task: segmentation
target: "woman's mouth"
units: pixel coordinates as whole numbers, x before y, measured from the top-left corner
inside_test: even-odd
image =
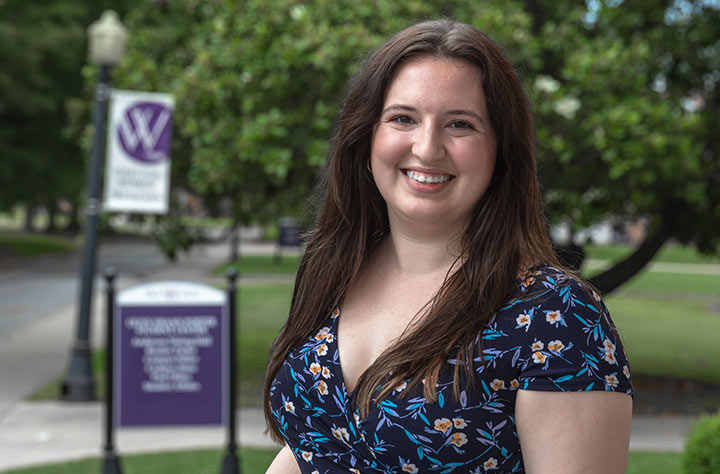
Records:
[[[408,177],[414,181],[421,183],[433,184],[437,184],[444,183],[450,180],[452,177],[451,175],[441,174],[427,174],[411,170],[403,170],[404,174]]]

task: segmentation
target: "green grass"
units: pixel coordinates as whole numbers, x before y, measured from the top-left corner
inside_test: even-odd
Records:
[[[240,324],[238,329],[239,371],[239,392],[241,405],[260,406],[263,378],[269,349],[279,329],[287,317],[292,289],[291,285],[286,283],[276,283],[278,284],[244,285],[239,288],[237,305]],[[105,359],[106,351],[100,350],[93,353],[93,368],[98,398],[104,398]],[[58,378],[38,391],[29,398],[32,400],[45,400],[57,398],[62,379]]]
[[[0,235],[0,248],[8,252],[12,255],[23,257],[35,256],[70,251],[76,246],[71,239],[61,237],[39,234],[30,234],[10,232],[2,232]]]
[[[242,256],[238,262],[222,265],[214,269],[214,272],[224,274],[232,265],[241,275],[258,274],[280,274],[295,275],[298,268],[300,257],[295,255],[283,255],[279,258],[272,256],[267,256],[249,255],[247,256]]]
[[[677,245],[667,244],[658,252],[654,259],[655,262],[690,263],[720,263],[720,256],[709,256],[700,254],[695,248]],[[634,251],[635,246],[628,244],[598,245],[592,244],[585,247],[587,258],[591,259],[608,260],[614,262],[622,259],[630,254]]]
[[[650,452],[630,452],[626,474],[682,474],[682,455],[678,453]]]
[[[620,293],[635,293],[669,299],[694,299],[698,297],[713,298],[720,302],[720,275],[704,275],[673,273],[667,273],[644,271],[638,274],[619,289]]]
[[[194,451],[168,452],[137,455],[129,455],[121,456],[121,467],[124,474],[218,474],[225,452],[218,450],[196,450]],[[97,474],[101,472],[102,460],[98,458],[6,471],[5,474]],[[256,449],[244,448],[240,451],[241,471],[245,474],[263,474],[276,454],[277,450],[269,449]]]
[[[216,474],[220,469],[220,464],[224,453],[217,450],[203,450],[122,456],[121,463],[124,474]],[[626,474],[681,474],[681,455],[673,453],[630,452]],[[4,474],[96,474],[101,472],[101,459],[89,459],[79,461],[8,471]],[[242,449],[240,454],[243,474],[263,474],[277,452],[277,450]]]
[[[708,302],[699,300],[654,299],[618,296],[607,298],[607,304],[622,337],[634,373],[695,379],[703,381],[720,383],[720,345],[717,338],[720,333],[720,314],[708,312]]]

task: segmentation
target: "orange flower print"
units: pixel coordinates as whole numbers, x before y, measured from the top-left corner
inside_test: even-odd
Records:
[[[361,474],[361,472],[359,470],[354,468],[350,468],[349,471],[354,474]]]
[[[326,379],[328,379],[331,377],[331,373],[328,367],[324,366],[322,368],[322,377]]]
[[[617,364],[617,360],[615,356],[615,352],[614,350],[612,351],[608,350],[604,352],[603,359],[610,364],[613,365]]]
[[[393,390],[393,392],[398,393],[402,392],[407,386],[407,382],[405,381],[403,381],[403,382],[397,385]]]
[[[491,457],[489,459],[484,462],[483,466],[485,470],[488,470],[497,468],[497,461],[495,458]]]
[[[312,362],[309,368],[310,372],[314,375],[318,375],[321,371],[321,365],[318,363],[316,362]]]
[[[558,353],[562,351],[565,347],[565,346],[560,340],[556,340],[548,343],[548,349],[549,351]]]
[[[561,320],[561,314],[559,311],[555,310],[554,311],[550,311],[546,312],[546,320],[551,324],[556,324],[560,322]]]
[[[360,413],[355,412],[354,415],[354,419],[356,426],[356,427],[360,427],[361,420],[359,414]]]
[[[468,443],[468,441],[467,436],[463,433],[462,433],[457,432],[452,435],[450,442],[457,447],[460,447]]]
[[[304,460],[309,463],[310,462],[312,461],[313,455],[311,452],[303,451],[301,451],[301,455]]]
[[[613,344],[610,340],[606,338],[603,342],[603,347],[604,347],[606,351],[612,351],[614,352],[616,348],[615,344]]]
[[[517,379],[513,379],[510,383],[511,390],[516,389],[518,389],[520,386],[519,382]]]
[[[625,377],[629,379],[630,377],[630,373],[629,369],[627,365],[624,365],[622,369],[625,376]]]
[[[317,387],[317,388],[321,395],[327,395],[328,393],[327,384],[322,380],[318,382]]]
[[[533,361],[538,364],[544,364],[547,357],[547,356],[541,352],[538,351],[533,353]]]
[[[333,435],[336,439],[337,439],[341,441],[348,441],[349,439],[349,434],[346,428],[342,427],[343,428],[338,428],[334,426],[331,430]]]
[[[516,327],[518,328],[530,326],[531,318],[529,315],[525,314],[520,314],[516,319],[517,326]]]
[[[324,327],[315,335],[315,339],[319,341],[327,337],[328,333],[330,329],[329,327]]]
[[[328,350],[328,349],[327,345],[323,343],[324,344],[320,344],[316,349],[318,356],[323,356],[327,354]]]
[[[332,333],[328,333],[326,337],[326,340],[328,343],[332,343],[334,340],[334,335]]]
[[[285,410],[290,413],[295,414],[295,410],[294,403],[291,401],[286,401],[285,404]]]
[[[490,387],[495,391],[497,391],[505,388],[505,382],[499,379],[495,379],[490,383]]]
[[[311,474],[319,474],[319,471],[318,470],[314,470]]]
[[[540,351],[544,349],[544,343],[540,341],[536,340],[532,343],[531,350],[536,351]]]
[[[419,471],[415,464],[409,463],[403,463],[402,466],[402,470],[403,472],[414,473],[418,473]]]
[[[613,389],[616,388],[619,382],[617,377],[615,373],[612,374],[604,376],[605,380],[605,385],[607,390]]]
[[[456,417],[458,418],[453,418],[453,426],[457,429],[462,429],[466,427],[467,426],[467,422],[462,418],[460,417]]]
[[[452,428],[452,422],[447,418],[439,418],[441,419],[436,419],[434,422],[434,428],[435,430],[443,432],[443,434],[447,434],[445,433]]]
[[[340,309],[341,308],[337,307],[333,310],[331,317],[332,316],[333,319],[336,319],[340,314]]]

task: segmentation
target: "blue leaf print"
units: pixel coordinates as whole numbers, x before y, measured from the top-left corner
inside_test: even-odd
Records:
[[[444,406],[444,397],[442,393],[439,393],[438,396],[438,403],[441,408],[445,407]]]

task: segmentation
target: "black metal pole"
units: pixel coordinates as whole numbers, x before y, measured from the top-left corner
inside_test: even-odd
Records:
[[[236,328],[236,303],[237,289],[236,285],[238,274],[234,268],[230,268],[227,275],[228,281],[228,308],[229,358],[228,419],[227,429],[228,433],[227,451],[222,464],[221,474],[240,474],[240,469],[239,454],[237,453],[236,430],[237,413],[236,406],[236,378],[237,360],[236,339],[238,336]]]
[[[95,383],[93,378],[91,362],[91,349],[89,340],[90,328],[90,318],[96,261],[97,219],[98,219],[101,170],[105,139],[105,114],[109,91],[109,66],[102,66],[99,73],[96,91],[96,104],[94,118],[95,127],[90,167],[87,184],[88,195],[87,197],[84,250],[81,271],[81,285],[78,317],[75,337],[69,367],[61,386],[60,399],[74,401],[87,401],[95,399]]]
[[[106,383],[105,406],[105,438],[103,468],[102,474],[122,474],[119,458],[114,451],[114,444],[113,440],[114,428],[113,422],[114,402],[114,311],[115,304],[114,287],[114,280],[116,276],[116,270],[112,267],[108,267],[105,272],[105,276],[107,284],[107,317],[106,340]]]

